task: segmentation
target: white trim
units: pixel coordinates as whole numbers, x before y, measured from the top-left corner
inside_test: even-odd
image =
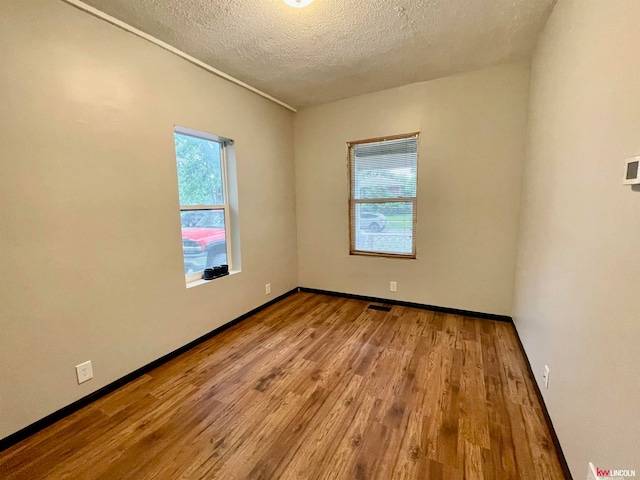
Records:
[[[189,281],[187,281],[186,287],[187,289],[210,283],[225,278],[241,273],[241,270],[229,270],[229,274],[221,277],[217,277],[212,280],[206,280],[199,278]]]
[[[233,144],[233,140],[229,138],[223,137],[205,132],[177,125],[174,125],[174,133],[176,133],[201,139],[203,139],[215,142],[221,144],[221,146],[225,146],[229,144]]]
[[[188,289],[189,284],[193,282],[195,282],[199,280],[203,280],[203,271],[199,272],[192,273],[186,274],[185,275],[185,281]]]
[[[230,235],[225,232],[231,232],[230,223],[228,186],[227,167],[227,146],[221,144],[220,154],[221,152],[221,165],[223,185],[223,198],[225,207],[223,210],[224,214],[225,236],[225,240],[227,264],[231,270],[232,267],[232,253]]]
[[[180,205],[180,211],[188,211],[209,210],[222,210],[228,207],[228,204],[199,204],[195,205]]]
[[[248,90],[288,109],[293,112],[298,112],[295,108],[276,98],[211,66],[166,43],[146,33],[79,0],[61,0],[67,3],[94,16],[106,21],[154,44],[181,57],[189,62],[198,66],[217,76]]]

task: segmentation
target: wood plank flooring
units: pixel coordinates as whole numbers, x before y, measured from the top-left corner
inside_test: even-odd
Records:
[[[564,478],[511,324],[395,306],[388,312],[368,309],[368,302],[300,292],[288,297],[0,454],[0,479],[61,479],[289,479],[552,480]]]

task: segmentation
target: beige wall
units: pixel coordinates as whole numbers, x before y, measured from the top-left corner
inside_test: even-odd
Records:
[[[558,2],[544,32],[533,61],[529,133],[515,301],[515,321],[539,383],[545,363],[550,367],[550,388],[542,392],[575,479],[585,478],[588,460],[600,468],[640,469],[640,313],[637,306],[640,289],[640,192],[623,185],[624,159],[640,152],[640,3],[636,0],[577,0]]]
[[[176,56],[57,0],[3,0],[0,5],[0,334],[0,439],[23,427],[297,286],[292,113],[258,96],[218,78]],[[242,256],[242,273],[186,290],[184,282],[173,135],[174,124],[229,137],[236,140]],[[95,379],[77,386],[74,365],[92,359]],[[265,297],[264,284],[270,281],[273,294]]]
[[[370,94],[303,110],[294,118],[300,286],[500,314],[511,314],[521,183],[521,170],[524,157],[529,78],[529,63],[517,63]],[[346,141],[420,131],[418,171],[418,201],[417,260],[375,258],[349,255]],[[389,281],[398,281],[398,293],[389,292]]]

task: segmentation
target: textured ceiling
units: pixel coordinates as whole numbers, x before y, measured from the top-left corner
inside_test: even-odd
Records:
[[[445,76],[491,65],[525,58],[530,54],[556,0],[315,0],[308,8],[296,9],[276,0],[83,0],[88,4],[153,36],[222,71],[296,107],[314,105],[365,93]]]

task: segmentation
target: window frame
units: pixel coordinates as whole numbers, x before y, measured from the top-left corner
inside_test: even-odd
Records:
[[[418,180],[418,157],[420,132],[412,132],[410,133],[372,138],[347,142],[346,146],[347,156],[348,186],[348,207],[349,229],[349,255],[390,258],[411,259],[417,259],[416,246],[417,212]],[[416,191],[414,197],[378,198],[355,199],[352,189],[353,182],[354,166],[351,160],[351,154],[352,148],[358,145],[370,143],[378,143],[386,141],[406,139],[416,137],[417,150],[416,151]],[[407,254],[403,253],[381,252],[362,250],[356,249],[356,234],[355,229],[357,225],[357,220],[354,226],[354,212],[358,204],[365,204],[367,203],[412,203],[413,207],[412,224],[412,252]]]
[[[218,143],[220,147],[220,164],[222,180],[223,200],[222,204],[179,205],[180,217],[183,211],[199,211],[220,210],[224,211],[225,239],[226,255],[230,273],[232,270],[232,247],[230,219],[229,194],[228,169],[228,156],[227,149],[235,143],[231,139],[179,126],[174,126],[174,135],[178,134]],[[185,280],[187,284],[202,279],[203,273],[204,272],[185,273]],[[177,161],[177,156],[174,149],[174,157]],[[181,239],[182,237],[182,225],[181,227]],[[180,195],[178,185],[178,196]]]

